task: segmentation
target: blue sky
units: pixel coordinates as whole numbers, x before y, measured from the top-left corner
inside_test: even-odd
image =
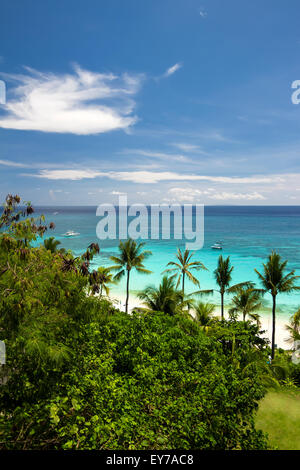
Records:
[[[75,0],[12,0],[1,4],[0,27],[0,77],[7,85],[7,105],[0,105],[0,199],[11,191],[36,204],[98,204],[104,202],[117,203],[119,193],[127,193],[129,202],[229,204],[300,204],[300,106],[291,102],[293,80],[300,80],[300,4],[295,0],[285,2],[277,0],[205,0],[86,0],[82,2]]]

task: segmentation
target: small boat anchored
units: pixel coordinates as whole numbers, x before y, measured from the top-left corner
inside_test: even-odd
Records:
[[[211,249],[217,250],[221,250],[223,249],[222,244],[221,242],[215,242],[217,243],[213,243],[215,244],[211,246]]]
[[[71,237],[80,235],[81,234],[73,231],[68,231],[64,234],[62,235],[66,237]]]

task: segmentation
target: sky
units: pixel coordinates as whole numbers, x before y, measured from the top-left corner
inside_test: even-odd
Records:
[[[300,6],[298,1],[261,0],[141,0],[12,0],[0,3],[0,78],[6,87],[6,103],[0,105],[0,200],[8,193],[16,193],[38,205],[96,205],[109,202],[116,204],[120,195],[127,194],[128,203],[168,203],[218,205],[300,205],[300,105],[292,102],[293,82],[300,79]]]

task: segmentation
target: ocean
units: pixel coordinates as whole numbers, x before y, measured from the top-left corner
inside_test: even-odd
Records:
[[[273,249],[280,253],[283,259],[288,261],[288,270],[295,270],[297,275],[300,275],[300,206],[206,206],[204,220],[204,245],[202,249],[195,251],[193,259],[202,261],[209,270],[196,273],[202,289],[216,289],[213,272],[216,267],[219,255],[230,256],[231,262],[234,267],[232,282],[253,281],[259,285],[258,277],[254,269],[262,270],[262,265]],[[97,240],[96,229],[100,217],[96,215],[96,207],[63,207],[36,207],[36,215],[43,213],[47,222],[53,221],[56,226],[55,230],[47,233],[46,236],[54,236],[61,242],[61,246],[67,249],[71,249],[76,256],[82,254],[91,242],[98,242],[100,246],[100,254],[94,258],[90,268],[95,269],[100,265],[111,266],[110,256],[117,254],[119,240]],[[145,240],[147,249],[152,251],[152,255],[146,262],[146,268],[153,272],[149,275],[140,275],[133,273],[131,279],[131,295],[135,295],[147,285],[158,285],[168,262],[174,260],[177,248],[185,249],[185,241],[172,239],[172,230],[170,240]],[[300,307],[300,293],[287,294],[278,296],[278,315],[286,322],[291,315]],[[125,293],[125,281],[122,281],[111,289],[111,295],[117,297]],[[271,296],[267,294],[264,300],[263,314],[269,314],[271,307]],[[206,299],[218,305],[220,301],[218,292]],[[222,241],[223,251],[217,251],[210,248],[217,241]],[[80,235],[68,238],[63,235],[69,230],[80,233]],[[186,285],[187,292],[193,292],[196,288],[187,280]],[[225,305],[230,306],[230,296],[225,297]]]

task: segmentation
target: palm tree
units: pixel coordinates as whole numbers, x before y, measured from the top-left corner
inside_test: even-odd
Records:
[[[256,289],[253,287],[241,287],[237,289],[237,293],[232,299],[233,307],[229,311],[230,314],[235,314],[242,313],[243,321],[246,321],[246,317],[248,316],[252,319],[255,319],[257,322],[257,316],[253,313],[262,307],[261,297],[264,290]]]
[[[218,260],[218,265],[215,271],[214,270],[214,275],[216,282],[220,288],[219,292],[221,296],[221,315],[222,321],[224,318],[224,297],[225,293],[234,293],[241,287],[247,286],[252,287],[253,284],[249,282],[244,282],[234,285],[230,287],[230,285],[232,278],[232,272],[234,267],[230,265],[230,259],[229,255],[225,260],[221,254]]]
[[[286,325],[286,329],[289,333],[290,334],[290,338],[286,340],[289,344],[296,341],[300,341],[300,307],[295,314],[291,317],[289,325]]]
[[[44,246],[46,249],[47,250],[51,251],[51,253],[53,253],[57,252],[57,248],[61,243],[61,242],[57,240],[53,237],[51,237],[49,238],[44,240]]]
[[[296,290],[300,290],[300,286],[295,286],[295,282],[300,276],[295,276],[295,272],[294,270],[286,274],[285,272],[288,261],[283,261],[280,255],[274,251],[270,254],[267,263],[263,265],[263,275],[255,269],[255,271],[258,275],[265,292],[269,292],[272,296],[273,303],[272,310],[272,351],[271,356],[273,361],[275,354],[275,339],[276,317],[276,298],[279,293],[290,293]]]
[[[174,279],[164,276],[158,288],[151,286],[146,287],[143,291],[138,294],[138,298],[143,301],[144,306],[152,311],[156,311],[163,312],[170,315],[173,315],[181,311],[184,303],[182,297],[182,292],[178,291],[175,286]]]
[[[103,293],[103,289],[108,297],[109,293],[110,289],[109,289],[108,285],[113,283],[113,276],[109,267],[104,267],[100,266],[95,273],[96,273],[95,278],[95,282],[100,288],[100,296],[102,297]]]
[[[255,321],[258,328],[261,328],[261,318],[259,314],[255,313],[252,313],[249,315],[252,320]]]
[[[183,296],[185,289],[185,276],[187,276],[190,281],[195,285],[199,286],[200,284],[198,280],[192,275],[191,271],[193,270],[197,271],[202,270],[207,270],[207,269],[202,262],[198,261],[191,262],[191,258],[195,254],[190,252],[190,250],[185,250],[183,254],[179,248],[178,249],[176,256],[179,262],[170,262],[166,265],[173,267],[164,271],[164,272],[169,273],[174,273],[173,277],[178,277],[176,288],[178,288],[182,278],[182,290]]]
[[[198,303],[194,305],[194,307],[197,323],[198,321],[201,326],[208,326],[210,323],[213,317],[213,313],[215,309],[215,305],[214,304],[201,302],[199,301]]]
[[[142,251],[142,249],[145,245],[145,243],[138,243],[132,239],[129,239],[125,242],[120,241],[119,248],[120,256],[111,256],[110,259],[116,264],[109,269],[116,271],[118,271],[114,278],[114,280],[118,282],[127,272],[126,297],[125,310],[128,314],[129,287],[130,279],[130,274],[133,268],[139,273],[145,274],[149,274],[152,272],[145,268],[143,262],[152,254],[150,250]]]

